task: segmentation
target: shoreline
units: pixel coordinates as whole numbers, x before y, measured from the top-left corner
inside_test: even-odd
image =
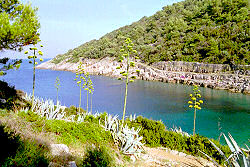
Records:
[[[169,64],[169,62],[163,62],[157,63],[150,66],[144,64],[139,62],[135,62],[135,67],[133,67],[131,74],[139,79],[143,80],[152,81],[158,81],[168,83],[177,83],[191,85],[195,84],[201,87],[223,90],[227,90],[231,92],[237,93],[241,93],[250,95],[250,76],[248,75],[233,74],[228,72],[222,72],[223,69],[220,67],[215,67],[218,68],[212,71],[214,72],[209,72],[204,73],[198,72],[197,67],[195,72],[190,70],[190,62],[189,65],[188,71],[178,71],[178,65],[172,69],[167,68],[167,63]],[[83,63],[85,72],[87,72],[92,75],[102,75],[116,78],[121,77],[120,72],[125,70],[125,63],[121,63],[117,62],[114,58],[107,57],[100,60],[96,59],[83,59],[82,62]],[[37,66],[37,69],[47,69],[59,71],[67,71],[76,72],[78,63],[69,63],[65,60],[58,64],[51,63],[52,59]],[[181,70],[183,70],[185,66],[185,63],[181,62],[182,64],[179,65]],[[115,69],[120,65],[121,69]],[[140,70],[140,72],[136,72],[136,70]],[[201,63],[195,63],[200,65]],[[199,71],[205,71],[203,69]],[[173,69],[175,71],[169,71]],[[165,63],[165,66],[162,64]]]

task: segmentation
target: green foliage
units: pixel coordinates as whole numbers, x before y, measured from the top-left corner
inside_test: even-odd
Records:
[[[86,152],[86,153],[83,160],[82,167],[108,167],[115,166],[114,161],[114,156],[107,147],[103,146],[98,146],[99,145],[95,146],[91,146],[87,147]]]
[[[23,4],[18,0],[0,0],[0,52],[6,49],[17,50],[21,51],[22,47],[31,44],[36,44],[39,38],[38,28],[39,30],[40,24],[36,15],[37,8],[32,8],[30,4]],[[18,69],[20,66],[21,60],[11,60],[10,62],[8,58],[0,58],[0,76],[6,74],[6,71],[13,68]]]
[[[93,143],[101,143],[110,142],[111,140],[111,136],[109,132],[107,132],[97,124],[88,122],[85,122],[78,124],[74,122],[68,122],[61,120],[47,120],[45,126],[47,132],[52,132],[58,135],[58,140],[65,144],[73,144],[77,141],[84,143],[88,142]]]
[[[201,155],[198,150],[199,150],[214,158],[216,161],[222,164],[224,161],[223,157],[220,154],[212,145],[209,141],[208,138],[198,135],[188,137],[172,131],[167,130],[163,123],[160,121],[150,120],[141,116],[140,116],[136,118],[136,120],[131,122],[127,119],[125,123],[129,125],[131,127],[140,127],[142,128],[140,132],[139,133],[140,136],[144,136],[142,142],[151,147],[162,146],[175,150],[187,153],[195,156],[197,155]],[[230,155],[230,150],[227,146],[223,146],[219,144],[219,142],[212,140],[219,148],[224,151],[226,155]]]
[[[22,98],[21,96],[22,92],[21,91],[17,91],[14,87],[7,85],[9,84],[3,81],[0,81],[0,107],[1,109],[14,110],[20,109],[20,108],[29,106],[29,104],[26,104]]]
[[[0,88],[1,86],[0,93],[0,100],[1,98],[0,104],[0,108],[6,108],[10,110],[11,109],[15,106],[14,105],[13,103],[17,97],[17,95],[16,91],[14,87],[11,87],[8,85],[9,84],[3,81],[0,81]]]
[[[68,108],[69,107],[65,108],[64,113],[65,111],[66,116],[75,115],[77,115],[78,109],[76,106],[71,106]],[[85,112],[81,107],[80,112],[80,113],[84,113]]]
[[[29,44],[34,44],[38,41],[39,37],[38,29],[40,28],[40,24],[39,23],[37,15],[36,17],[37,8],[33,8],[32,9],[31,4],[23,4],[18,0],[11,1],[7,0],[0,0],[0,50],[7,49],[17,49]]]
[[[62,120],[48,120],[31,111],[26,112],[28,113],[22,112],[18,112],[18,116],[28,122],[32,122],[32,129],[38,132],[42,132],[46,131],[48,133],[50,132],[56,134],[57,138],[58,141],[63,143],[69,145],[75,144],[76,142],[83,143],[110,143],[112,138],[110,133],[105,131],[99,124],[99,119],[104,120],[104,118],[106,114],[105,113],[101,115],[98,117],[93,117],[92,115],[88,116],[85,118],[85,122],[79,123],[73,122],[69,122]]]
[[[0,127],[0,142],[1,146],[0,157],[0,163],[2,167],[14,166],[25,167],[41,166],[42,167],[48,166],[49,161],[47,157],[46,156],[47,151],[48,153],[48,148],[40,144],[34,143],[36,142],[26,140],[24,141],[21,140],[20,136],[7,129],[2,125]]]
[[[192,61],[208,63],[233,64],[250,64],[249,49],[249,4],[247,0],[186,0],[165,7],[152,16],[148,17],[144,17],[130,25],[122,27],[112,32],[105,35],[98,40],[93,40],[65,53],[64,55],[58,55],[52,62],[57,63],[67,58],[69,62],[73,62],[83,58],[101,58],[109,56],[119,56],[120,46],[123,45],[124,36],[129,37],[134,43],[139,54],[139,58],[143,61],[149,64],[160,61]]]
[[[16,60],[18,59],[12,60],[11,60],[8,58],[1,58],[0,61],[0,76],[6,75],[7,74],[6,71],[12,69],[18,70],[22,62],[22,60]]]

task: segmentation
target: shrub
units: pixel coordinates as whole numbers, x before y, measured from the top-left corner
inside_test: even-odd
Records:
[[[45,156],[48,149],[44,146],[40,144],[35,143],[34,141],[30,141],[26,140],[22,141],[19,135],[17,135],[11,131],[6,129],[2,124],[0,127],[0,142],[1,146],[0,157],[0,163],[2,167],[12,166],[16,166],[20,167],[23,166],[27,167],[40,166],[38,167],[48,166],[48,160],[46,156]]]
[[[76,106],[71,106],[68,108],[69,107],[65,108],[64,113],[65,111],[66,116],[75,115],[77,115],[78,112],[79,114],[78,109]],[[85,113],[86,111],[81,108],[80,113]]]
[[[114,155],[111,154],[110,150],[107,149],[109,148],[102,146],[89,146],[87,148],[85,156],[83,160],[82,167],[108,167],[115,166],[113,159]]]
[[[111,136],[109,132],[107,132],[97,124],[86,122],[78,123],[80,124],[73,122],[68,122],[61,120],[46,120],[45,129],[48,132],[52,132],[58,135],[58,139],[65,144],[71,144],[75,142],[75,141],[79,141],[82,143],[90,142],[95,143],[111,142]]]
[[[47,167],[49,163],[49,161],[46,157],[45,155],[47,151],[45,147],[40,145],[38,145],[34,142],[26,141],[24,143],[23,141],[19,147],[18,146],[17,154],[12,158],[8,158],[6,162],[2,165],[8,167],[6,166],[31,167],[37,166],[42,167]]]
[[[214,158],[215,160],[221,164],[225,161],[224,160],[223,158],[220,154],[212,145],[209,141],[208,138],[198,135],[188,137],[179,133],[167,130],[164,124],[160,121],[150,120],[141,116],[140,116],[135,119],[135,121],[129,121],[129,119],[126,120],[127,125],[130,127],[140,127],[142,128],[140,132],[139,133],[140,136],[144,136],[142,142],[149,146],[153,147],[157,146],[161,146],[169,148],[173,150],[177,150],[189,154],[196,156],[197,155],[201,155],[198,150],[199,150]],[[212,140],[226,155],[230,155],[230,149],[226,146],[220,145],[218,141]]]
[[[14,86],[13,87],[8,85],[9,84],[3,81],[0,81],[0,108],[2,109],[13,110],[18,109],[25,106],[29,105],[30,104],[26,104],[22,103],[25,101],[21,98],[22,91],[16,90]]]

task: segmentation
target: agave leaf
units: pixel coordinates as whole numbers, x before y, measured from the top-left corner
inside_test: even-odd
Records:
[[[231,154],[227,159],[228,160],[230,160],[234,155],[235,154]]]
[[[229,161],[227,161],[227,158],[223,152],[210,140],[209,140],[212,145],[217,149],[219,153],[223,156],[227,163],[231,166]]]
[[[233,138],[229,132],[228,135],[232,142],[237,152],[241,152],[242,154],[242,152],[237,143]]]
[[[235,141],[230,133],[228,133],[228,135],[232,142],[236,151],[235,152],[236,155],[238,160],[237,163],[236,161],[232,161],[234,164],[235,166],[236,162],[239,166],[249,167],[248,166],[247,161],[245,156],[244,154],[238,145],[236,141]]]
[[[233,151],[233,154],[236,150],[235,149],[231,143],[225,135],[226,134],[222,133],[225,139],[227,144],[229,147],[232,153]]]
[[[246,147],[249,152],[250,150],[247,144],[245,144]]]
[[[229,137],[234,145],[235,148],[237,152],[235,153],[237,153],[237,157],[239,161],[240,165],[247,167],[248,167],[246,158],[244,154],[241,149],[240,149],[238,145],[231,135],[232,134],[228,133]]]
[[[238,163],[237,161],[232,161],[233,166],[236,167],[241,167]]]
[[[218,163],[210,157],[210,156],[203,152],[198,149],[198,151],[208,158],[210,160],[218,167],[220,167]]]

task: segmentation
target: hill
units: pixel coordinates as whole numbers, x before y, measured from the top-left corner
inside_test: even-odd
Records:
[[[249,43],[250,43],[249,36],[249,9],[247,0],[187,0],[166,6],[160,11],[149,17],[144,17],[130,25],[122,27],[105,35],[98,40],[92,40],[62,55],[58,55],[53,59],[53,63],[58,63],[65,59],[69,62],[76,62],[81,58],[92,58],[115,57],[119,56],[121,47],[125,37],[130,37],[133,41],[140,58],[143,62],[150,64],[161,61],[176,61],[199,62],[219,64],[250,64]]]

